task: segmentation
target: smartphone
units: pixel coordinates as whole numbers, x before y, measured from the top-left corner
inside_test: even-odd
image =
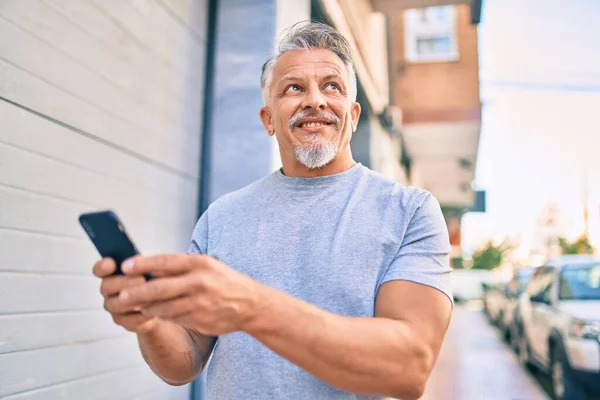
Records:
[[[79,217],[79,222],[98,251],[102,258],[112,258],[116,263],[116,275],[124,275],[121,269],[121,265],[126,259],[140,254],[135,245],[127,233],[123,224],[115,213],[109,210],[82,214]],[[145,275],[147,280],[152,279],[152,275]]]

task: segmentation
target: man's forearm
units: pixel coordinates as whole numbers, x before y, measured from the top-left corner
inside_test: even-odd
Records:
[[[143,357],[152,370],[162,379],[166,382],[172,385],[182,385],[191,381],[201,373],[204,364],[202,355],[207,349],[200,349],[192,337],[192,333],[188,332],[184,327],[168,322],[160,321],[157,325],[155,329],[150,332],[142,334],[138,334],[138,341]]]
[[[325,311],[269,287],[267,304],[247,326],[244,330],[275,352],[322,380],[343,390],[359,394],[398,397],[406,399],[419,398],[428,375],[435,360],[435,355],[412,332],[409,325],[401,321],[382,318],[363,318],[339,316]]]

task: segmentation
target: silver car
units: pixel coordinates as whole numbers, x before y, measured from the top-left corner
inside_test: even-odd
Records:
[[[519,300],[518,308],[520,329],[519,342],[519,356],[523,363],[532,363],[551,375],[555,400],[586,400],[600,395],[600,259],[583,256],[566,256],[551,260],[543,266],[537,269]]]

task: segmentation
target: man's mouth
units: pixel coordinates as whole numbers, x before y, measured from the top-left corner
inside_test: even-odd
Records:
[[[308,128],[324,126],[330,125],[333,123],[329,122],[322,122],[320,121],[316,122],[311,121],[307,122],[301,122],[301,123],[297,125],[297,127],[302,128]]]
[[[292,131],[297,128],[312,130],[318,129],[330,125],[335,125],[338,129],[340,126],[340,119],[335,115],[331,113],[322,111],[316,112],[308,110],[304,110],[291,118],[289,122],[289,127]]]

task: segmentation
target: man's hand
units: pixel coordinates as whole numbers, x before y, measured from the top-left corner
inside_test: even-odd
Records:
[[[194,330],[204,335],[215,336],[241,330],[253,317],[258,310],[263,286],[257,282],[209,256],[201,255],[170,254],[153,256],[137,256],[123,263],[122,268],[128,278],[136,281],[143,280],[143,274],[153,274],[156,278],[141,285],[132,285],[120,288],[119,304],[129,310],[140,309],[145,318],[157,317]]]
[[[116,265],[114,259],[106,258],[99,261],[94,265],[93,270],[94,275],[102,279],[100,290],[104,298],[104,307],[111,315],[114,322],[129,331],[142,334],[150,332],[155,328],[157,321],[153,316],[147,315],[143,315],[140,308],[126,304],[119,299],[119,293],[128,288],[138,287],[146,282],[144,276],[123,276],[113,275],[116,270]]]

